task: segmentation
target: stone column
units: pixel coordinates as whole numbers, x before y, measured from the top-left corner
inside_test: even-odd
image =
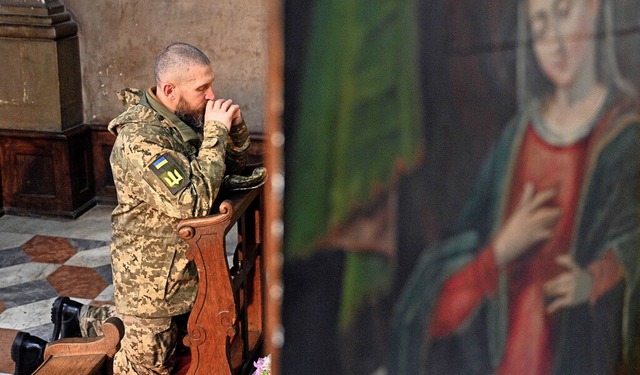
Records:
[[[3,206],[5,211],[29,214],[46,214],[75,217],[92,204],[94,192],[91,177],[91,140],[89,128],[82,125],[83,117],[81,75],[77,24],[59,0],[0,0],[0,140]]]
[[[0,0],[0,63],[2,80],[0,80],[0,128],[48,131],[59,131],[82,123],[82,95],[78,41],[77,36],[78,26],[58,0]]]

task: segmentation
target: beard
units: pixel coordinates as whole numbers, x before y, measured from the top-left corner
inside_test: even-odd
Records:
[[[175,115],[187,125],[193,129],[197,132],[201,133],[203,131],[204,121],[204,108],[200,109],[194,109],[190,107],[186,101],[182,98],[180,98],[175,111]]]

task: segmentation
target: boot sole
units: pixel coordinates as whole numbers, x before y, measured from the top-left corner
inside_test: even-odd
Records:
[[[58,297],[54,302],[51,311],[51,321],[54,325],[54,330],[51,339],[51,341],[57,340],[60,335],[63,323],[63,312],[62,310],[63,306],[63,302],[69,297]]]
[[[21,374],[22,370],[20,367],[20,363],[19,359],[20,355],[20,348],[24,340],[28,338],[31,335],[28,333],[22,331],[17,333],[13,343],[11,347],[11,358],[15,364],[15,369],[14,374]]]

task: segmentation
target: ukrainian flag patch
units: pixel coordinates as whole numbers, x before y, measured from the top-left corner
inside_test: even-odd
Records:
[[[149,167],[152,171],[169,190],[174,195],[188,184],[188,176],[173,157],[169,154],[163,154],[153,161]]]

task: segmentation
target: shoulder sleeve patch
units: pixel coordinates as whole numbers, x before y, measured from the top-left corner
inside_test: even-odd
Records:
[[[150,164],[150,169],[170,191],[174,195],[185,186],[188,184],[187,175],[177,161],[169,154],[163,154]]]

